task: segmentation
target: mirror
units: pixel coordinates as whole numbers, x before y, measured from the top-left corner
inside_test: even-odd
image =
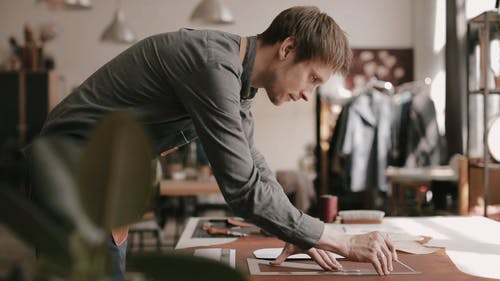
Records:
[[[487,147],[491,156],[496,162],[500,162],[500,115],[495,116],[490,122],[487,133]]]

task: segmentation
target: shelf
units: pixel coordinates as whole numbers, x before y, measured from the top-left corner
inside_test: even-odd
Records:
[[[483,25],[488,21],[494,24],[496,21],[496,23],[500,22],[500,14],[496,11],[486,11],[469,20],[470,23],[475,24],[479,24]]]
[[[471,168],[478,168],[483,169],[485,168],[485,164],[482,162],[474,162],[470,161],[469,164]],[[491,170],[500,170],[500,163],[488,163],[486,167]]]
[[[500,94],[500,88],[496,88],[494,89],[489,89],[489,94]],[[485,90],[483,89],[479,90],[469,91],[469,94],[483,94]]]

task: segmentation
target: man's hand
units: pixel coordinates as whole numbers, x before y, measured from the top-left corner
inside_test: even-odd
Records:
[[[306,251],[305,251],[294,245],[289,243],[286,243],[281,254],[273,261],[270,263],[273,265],[278,265],[285,261],[288,256],[295,254],[302,253],[306,253],[319,265],[324,269],[329,271],[336,270],[341,270],[342,266],[336,259],[332,253],[321,249],[312,248]]]
[[[348,255],[349,259],[357,261],[368,262],[372,263],[379,275],[387,274],[391,271],[393,271],[393,260],[397,260],[397,256],[395,248],[385,235],[378,232],[372,232],[367,234],[357,235],[353,235],[350,239],[350,250]]]
[[[325,228],[316,248],[322,249],[338,253],[353,261],[365,262],[369,262],[372,264],[379,275],[389,274],[393,269],[392,261],[397,259],[396,249],[387,237],[379,232],[374,232],[358,235],[348,235],[332,229],[325,225]]]

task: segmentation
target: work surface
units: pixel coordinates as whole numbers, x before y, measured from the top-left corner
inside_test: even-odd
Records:
[[[271,276],[255,275],[250,276],[250,280],[332,280],[332,278],[346,280],[406,280],[489,280],[488,278],[500,278],[500,223],[481,217],[442,217],[392,218],[384,218],[383,224],[373,225],[342,225],[338,224],[333,226],[347,233],[359,233],[374,230],[393,233],[402,233],[432,237],[428,245],[444,247],[430,254],[418,255],[399,253],[400,259],[420,273],[409,275],[395,275],[382,277],[374,276],[334,276],[324,275],[302,276],[280,275]],[[201,240],[191,245],[189,235],[192,230],[187,227],[179,242],[182,246],[177,248],[194,247],[188,249],[188,251],[200,248],[225,248],[236,249],[236,268],[249,274],[247,259],[254,258],[253,252],[258,249],[265,248],[282,247],[284,243],[276,238],[256,237],[228,238],[209,238],[204,247]],[[196,222],[200,218],[190,218],[188,225]]]

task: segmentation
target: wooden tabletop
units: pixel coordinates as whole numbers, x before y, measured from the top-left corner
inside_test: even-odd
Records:
[[[236,249],[236,268],[248,275],[252,281],[290,281],[299,281],[306,280],[317,281],[326,280],[330,281],[335,280],[354,280],[358,281],[389,280],[406,280],[410,281],[417,280],[439,281],[446,280],[460,281],[471,280],[495,280],[497,279],[483,278],[468,275],[458,270],[442,248],[432,254],[420,255],[415,255],[402,253],[398,253],[400,260],[411,266],[416,271],[420,272],[419,274],[409,275],[366,276],[354,276],[310,275],[306,276],[290,275],[249,275],[249,271],[247,263],[247,258],[253,258],[253,251],[262,248],[282,247],[285,243],[275,238],[270,238],[242,237],[233,242],[225,244],[197,248],[225,248]]]
[[[384,218],[383,223],[374,225],[350,225],[334,224],[330,226],[348,234],[365,233],[369,231],[378,231],[406,235],[426,237],[427,245],[437,247],[444,247],[430,254],[416,255],[397,252],[401,261],[420,273],[409,275],[367,276],[315,275],[250,275],[247,263],[247,258],[255,258],[253,253],[256,249],[283,247],[284,242],[272,237],[250,237],[230,238],[235,240],[213,243],[192,243],[192,248],[185,248],[180,251],[194,252],[195,249],[204,248],[227,248],[236,250],[236,268],[249,276],[250,280],[257,281],[278,280],[357,280],[481,280],[497,280],[500,271],[497,266],[500,259],[500,223],[483,217],[450,216],[446,217],[390,217]],[[358,264],[351,266],[350,262],[340,260],[346,268],[363,268],[368,265],[371,270],[371,264]],[[261,271],[279,271],[283,270],[294,271],[298,270],[266,268],[268,265],[261,265]],[[183,234],[190,236],[192,229],[186,228]],[[200,218],[192,217],[187,223],[193,223]],[[313,263],[312,261],[295,261]],[[483,276],[488,278],[478,277]]]
[[[408,182],[423,181],[457,181],[458,176],[453,169],[449,166],[439,166],[435,167],[419,167],[415,168],[393,167],[388,167],[385,172],[385,175],[392,181]]]
[[[162,180],[160,183],[160,195],[171,196],[190,196],[210,194],[220,194],[220,190],[215,180]]]

